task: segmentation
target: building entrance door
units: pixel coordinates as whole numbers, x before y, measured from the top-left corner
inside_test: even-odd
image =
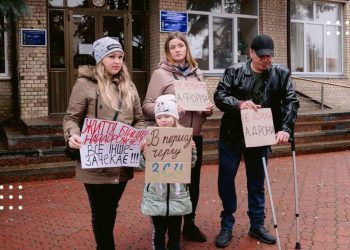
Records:
[[[68,89],[70,93],[78,76],[78,68],[82,65],[95,65],[95,60],[91,55],[93,42],[97,39],[102,37],[109,36],[119,41],[125,50],[125,60],[128,61],[128,48],[125,47],[126,41],[129,41],[127,22],[125,22],[125,18],[126,14],[113,12],[101,12],[85,10],[83,11],[71,11],[69,20],[70,20],[68,40],[69,42],[69,81],[70,85]]]
[[[148,20],[146,0],[122,0],[106,1],[104,5],[98,8],[92,6],[93,1],[89,0],[66,0],[61,7],[52,5],[49,9],[49,60],[49,114],[61,114],[65,113],[68,105],[70,95],[78,75],[78,69],[80,65],[95,65],[95,60],[91,55],[93,42],[97,39],[102,37],[109,36],[119,41],[123,47],[125,54],[124,60],[128,67],[132,79],[138,90],[141,99],[145,96],[149,74],[148,73],[148,50],[149,46],[148,42]]]

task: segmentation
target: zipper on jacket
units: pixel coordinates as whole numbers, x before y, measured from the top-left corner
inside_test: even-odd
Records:
[[[146,189],[147,193],[149,191],[150,183],[148,183]]]
[[[169,207],[170,193],[170,185],[168,182],[167,186],[167,190],[166,205],[167,205],[166,216],[169,216]]]

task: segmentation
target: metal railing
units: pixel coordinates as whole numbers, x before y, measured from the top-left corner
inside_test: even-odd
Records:
[[[331,86],[344,88],[349,89],[350,89],[350,87],[348,86],[326,82],[321,81],[317,80],[307,79],[309,78],[304,78],[292,76],[290,77],[294,80],[299,80],[311,82],[316,83],[321,85],[321,99],[320,97],[321,108],[322,112],[324,108],[324,86],[327,85]]]

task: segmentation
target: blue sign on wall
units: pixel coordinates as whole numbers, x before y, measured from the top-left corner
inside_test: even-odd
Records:
[[[187,13],[185,12],[178,12],[164,11],[160,11],[160,31],[163,32],[177,32],[175,31],[183,32],[187,32]]]
[[[44,29],[21,29],[21,45],[24,46],[46,46],[46,30]]]

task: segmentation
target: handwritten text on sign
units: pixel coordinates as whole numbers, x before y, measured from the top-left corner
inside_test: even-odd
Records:
[[[81,136],[84,145],[80,150],[82,168],[93,168],[114,167],[118,167],[122,166],[127,167],[138,167],[140,155],[140,143],[143,141],[147,134],[147,129],[137,129],[120,122],[103,120],[99,119],[85,118]]]
[[[146,139],[147,143],[146,159],[145,182],[148,183],[190,183],[192,151],[192,128],[176,128],[154,127],[150,127],[148,130],[148,135]]]
[[[241,114],[243,130],[246,147],[257,147],[261,146],[272,145],[276,143],[274,126],[273,121],[272,113],[270,108],[263,108],[256,111],[252,109],[245,109],[241,110]]]
[[[205,111],[207,106],[208,100],[208,95],[207,86],[205,82],[193,81],[185,81],[175,80],[174,83],[175,93],[177,101],[177,102],[183,106],[184,110],[191,111]]]

